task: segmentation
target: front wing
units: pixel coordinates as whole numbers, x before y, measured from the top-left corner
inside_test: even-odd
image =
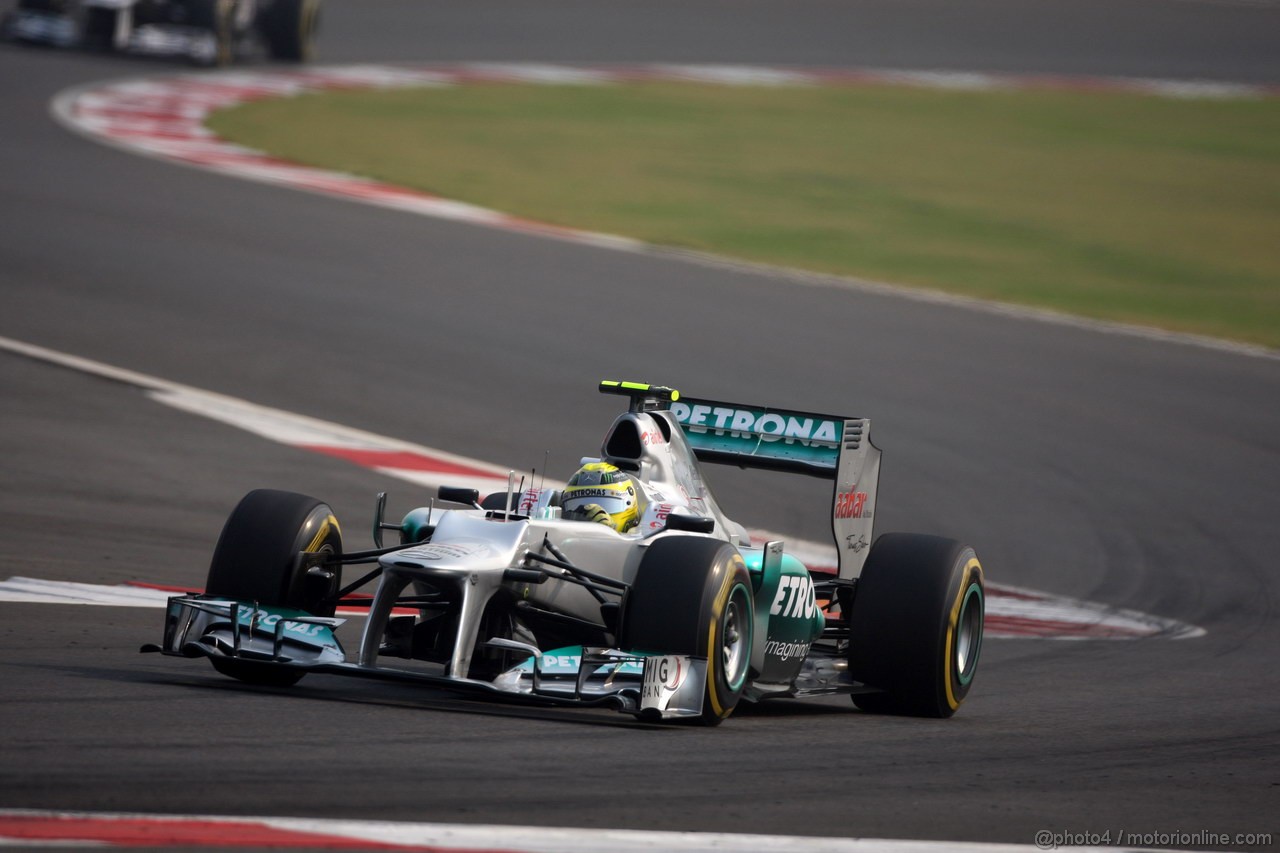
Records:
[[[489,647],[528,654],[524,661],[490,681],[451,677],[442,673],[382,666],[367,666],[347,662],[345,653],[333,631],[347,620],[315,616],[281,608],[268,608],[207,595],[185,595],[168,599],[163,644],[143,646],[142,651],[185,657],[199,657],[264,664],[301,671],[427,684],[455,691],[539,705],[594,707],[604,706],[645,719],[672,719],[700,717],[707,673],[707,660],[684,655],[655,655],[594,647],[572,647],[544,652],[531,645],[507,640],[489,640]]]

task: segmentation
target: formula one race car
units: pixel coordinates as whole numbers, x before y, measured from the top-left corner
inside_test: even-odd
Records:
[[[871,545],[880,460],[866,420],[685,398],[669,387],[604,381],[600,391],[628,396],[630,409],[613,421],[600,450],[562,488],[508,488],[480,502],[477,490],[440,488],[439,500],[467,507],[413,509],[399,524],[384,522],[385,493],[379,496],[374,523],[374,551],[345,552],[338,522],[326,503],[295,493],[261,489],[248,494],[229,516],[213,555],[205,593],[170,598],[162,645],[144,645],[143,651],[209,659],[217,670],[247,683],[283,686],[315,671],[416,682],[497,698],[560,706],[605,706],[646,719],[719,723],[742,701],[848,693],[863,711],[951,717],[972,687],[983,635],[984,580],[974,549],[949,539],[913,534],[884,534]],[[702,479],[700,461],[815,475],[835,481],[830,516],[840,558],[836,574],[812,573],[778,541],[754,545],[744,528],[724,515]],[[334,633],[338,603],[370,608],[358,651],[350,660]],[[342,585],[344,566],[377,564],[353,583]],[[383,548],[383,530],[397,530],[400,542]],[[351,594],[376,578],[373,597]]]
[[[272,59],[300,62],[310,58],[320,13],[320,0],[20,0],[0,23],[0,35],[8,39],[67,47],[78,46],[113,49],[131,53],[186,57],[203,65],[226,65],[260,42]]]

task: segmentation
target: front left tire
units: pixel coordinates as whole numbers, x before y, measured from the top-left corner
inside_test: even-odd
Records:
[[[741,698],[746,684],[753,638],[754,611],[750,576],[737,549],[720,540],[688,536],[669,536],[654,541],[646,550],[626,600],[620,639],[621,648],[668,655],[683,655],[707,659],[707,674],[700,723],[716,726],[730,715]]]

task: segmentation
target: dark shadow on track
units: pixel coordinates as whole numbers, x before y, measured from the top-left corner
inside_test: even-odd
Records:
[[[448,691],[426,686],[404,685],[372,679],[349,679],[338,676],[312,675],[310,683],[284,688],[250,685],[212,673],[208,678],[186,674],[172,677],[137,670],[86,666],[46,666],[16,663],[11,666],[59,672],[76,677],[118,683],[132,683],[203,690],[240,692],[293,699],[493,716],[552,722],[656,730],[685,730],[701,728],[676,722],[648,723],[608,709],[543,708],[524,705],[519,699],[500,696],[483,700],[458,697]],[[786,699],[770,699],[759,703],[741,702],[733,712],[733,719],[795,719],[837,717],[861,714],[856,708],[836,704]],[[372,686],[358,696],[336,691],[316,682],[324,679],[331,685],[363,683]]]
[[[315,701],[489,716],[634,729],[669,730],[683,727],[643,722],[625,715],[601,709],[592,711],[570,708],[546,708],[521,705],[518,699],[497,698],[484,701],[454,697],[450,692],[429,687],[411,686],[375,681],[371,689],[359,695],[349,695],[309,684],[286,688],[249,685],[215,674],[207,678],[184,676],[167,677],[152,673],[104,667],[64,666],[56,667],[25,665],[37,670],[60,672],[82,678],[120,683],[130,683],[282,697],[298,701]],[[345,679],[338,676],[331,683],[356,684],[366,679]],[[399,693],[411,694],[413,698],[403,698],[393,695]],[[315,680],[328,678],[320,675],[312,675]]]

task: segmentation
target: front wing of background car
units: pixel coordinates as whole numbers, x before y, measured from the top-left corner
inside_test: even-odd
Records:
[[[39,10],[30,10],[18,8],[7,14],[0,25],[0,36],[6,39],[22,41],[59,47],[71,47],[79,44],[81,37],[76,23],[70,16]]]
[[[110,47],[128,54],[168,57],[183,57],[201,64],[213,63],[218,51],[217,35],[209,29],[170,23],[152,23],[133,25],[129,17],[131,2],[106,2],[100,1],[88,5],[112,10],[122,18],[110,38]],[[66,48],[80,46],[85,38],[76,19],[67,14],[41,9],[19,9],[12,10],[0,25],[0,35],[7,39]]]

